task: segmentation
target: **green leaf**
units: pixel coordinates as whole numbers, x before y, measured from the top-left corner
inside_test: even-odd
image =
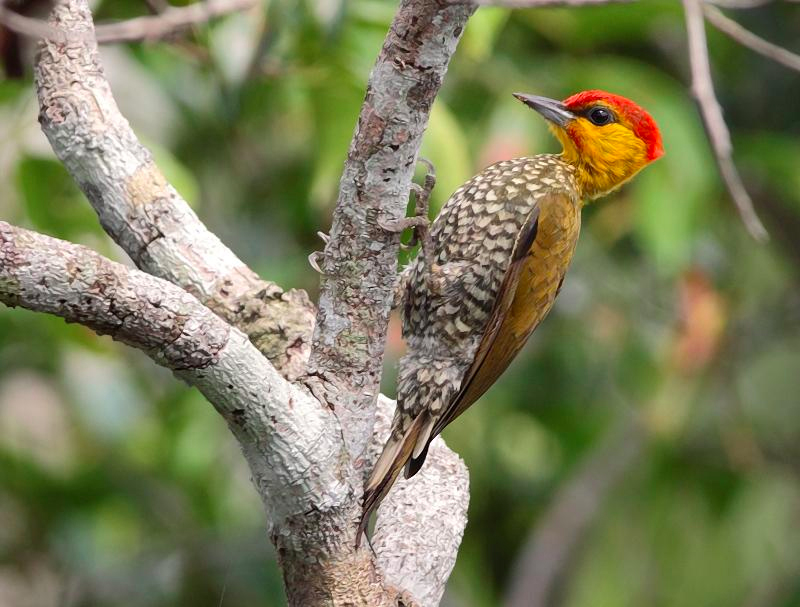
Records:
[[[768,132],[759,132],[746,136],[736,138],[734,155],[738,164],[745,174],[754,176],[759,182],[767,183],[782,197],[777,201],[791,209],[800,216],[800,173],[797,169],[800,164],[800,144],[794,137]]]

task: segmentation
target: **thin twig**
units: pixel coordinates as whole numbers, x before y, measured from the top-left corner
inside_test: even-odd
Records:
[[[64,34],[59,30],[50,26],[45,22],[22,15],[3,6],[3,2],[0,0],[0,24],[4,26],[8,29],[18,34],[37,39],[49,39],[55,41],[61,41]]]
[[[742,45],[793,70],[800,72],[800,56],[782,47],[764,39],[756,35],[725,15],[716,7],[706,4],[703,8],[706,19],[717,29]]]
[[[97,43],[107,44],[144,40],[154,40],[162,38],[188,27],[199,25],[226,14],[246,10],[255,6],[257,0],[208,0],[183,7],[169,7],[159,14],[135,18],[115,23],[100,24],[95,28]],[[64,41],[68,36],[71,41],[75,36],[53,27],[42,21],[19,14],[5,7],[0,2],[0,23],[16,33],[34,38],[51,40],[57,42]]]
[[[730,9],[747,9],[760,7],[774,2],[776,0],[705,0],[707,3]]]
[[[688,40],[688,47],[692,78],[692,91],[698,105],[720,173],[729,192],[749,233],[758,241],[768,240],[768,234],[753,208],[752,200],[746,190],[732,159],[733,148],[728,128],[724,120],[722,110],[714,91],[705,32],[702,6],[699,0],[683,0]]]
[[[159,39],[186,28],[208,22],[212,19],[227,14],[247,10],[256,5],[256,0],[208,0],[182,7],[171,7],[156,15],[135,18],[118,23],[102,24],[96,27],[96,35],[98,43],[104,43]]]

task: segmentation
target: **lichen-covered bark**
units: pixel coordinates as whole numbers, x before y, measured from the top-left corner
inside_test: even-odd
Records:
[[[143,273],[111,262],[85,248],[0,223],[0,302],[56,314],[141,349],[202,392],[225,419],[240,444],[266,511],[268,530],[280,558],[290,605],[308,607],[319,605],[437,606],[455,559],[469,496],[464,465],[439,440],[429,454],[427,474],[400,486],[378,517],[378,557],[367,548],[355,549],[355,531],[360,514],[363,472],[373,463],[378,442],[364,455],[371,435],[385,324],[394,279],[397,236],[384,234],[375,224],[379,211],[391,220],[403,212],[421,134],[449,59],[473,5],[449,7],[434,0],[404,0],[373,74],[342,182],[342,194],[325,265],[336,272],[326,285],[324,327],[317,334],[316,374],[304,375],[315,311],[304,291],[287,291],[256,276],[208,230],[164,178],[117,109],[100,64],[87,0],[57,0],[50,22],[57,35],[43,42],[36,69],[41,124],[55,151],[86,194],[107,232],[125,249]],[[378,437],[385,437],[394,404],[380,398]],[[327,388],[320,403],[305,387]]]
[[[290,605],[308,607],[317,605],[434,606],[439,600],[425,600],[428,595],[441,597],[451,567],[426,557],[439,553],[432,536],[422,546],[435,549],[421,558],[409,556],[409,563],[386,562],[386,576],[377,567],[371,551],[354,549],[355,525],[360,512],[360,496],[353,491],[355,474],[344,447],[336,417],[304,390],[283,379],[241,332],[229,326],[183,290],[157,278],[113,262],[88,249],[0,222],[0,303],[53,314],[145,351],[154,360],[200,390],[223,416],[239,442],[265,506],[270,533],[283,567]],[[436,521],[420,525],[401,509],[387,517],[389,533],[406,538],[394,553],[399,557],[403,549],[415,550],[414,538]],[[433,471],[442,465],[458,479],[465,472],[447,468],[459,459],[451,454],[442,458],[435,450],[444,449],[443,443],[432,452]],[[462,486],[457,494],[447,493],[429,500],[447,511],[455,494],[463,509],[469,496]],[[382,400],[382,431],[387,433],[392,401]],[[420,582],[411,589],[422,594],[419,601],[402,585],[407,579]],[[453,553],[441,555],[447,564],[454,560],[456,546],[445,545]],[[465,522],[455,516],[456,525]]]
[[[399,235],[387,232],[378,225],[379,219],[396,220],[404,216],[421,139],[427,124],[431,107],[467,21],[476,6],[470,3],[453,4],[431,0],[403,0],[370,77],[364,102],[341,179],[339,196],[328,243],[321,264],[323,276],[309,372],[334,388],[329,397],[342,422],[350,452],[357,468],[363,467],[362,455],[370,438],[381,373],[387,325],[397,267]]]
[[[303,390],[284,380],[241,332],[231,327],[183,290],[157,278],[110,261],[88,249],[0,222],[0,302],[57,315],[145,351],[151,358],[199,389],[223,416],[239,440],[253,474],[253,480],[263,499],[274,535],[284,533],[294,518],[310,511],[325,513],[353,510],[355,502],[347,478],[351,474],[335,416]]]
[[[36,78],[42,128],[56,153],[89,199],[104,228],[141,269],[186,289],[222,317],[248,334],[256,345],[285,376],[292,378],[302,374],[310,349],[310,338],[315,311],[305,292],[292,290],[285,292],[275,284],[262,280],[212,233],[203,224],[155,165],[148,150],[142,146],[116,105],[99,59],[90,12],[85,1],[71,0],[56,4],[50,19],[51,27],[65,33],[60,39],[42,41],[36,63]]]
[[[294,607],[328,606],[333,607],[357,606],[382,607],[423,607],[423,604],[416,602],[413,597],[398,588],[387,587],[382,576],[376,568],[372,555],[365,551],[352,551],[326,563],[324,567],[317,567],[315,562],[293,559],[289,562],[280,556],[280,548],[279,555],[285,574],[288,604]]]

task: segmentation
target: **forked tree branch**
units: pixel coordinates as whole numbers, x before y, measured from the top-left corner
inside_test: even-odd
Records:
[[[361,469],[354,470],[333,408],[320,405],[303,390],[286,384],[274,372],[256,388],[240,377],[237,384],[216,376],[203,391],[216,406],[234,397],[249,405],[233,408],[232,415],[260,420],[263,431],[250,436],[241,433],[236,423],[229,421],[254,472],[255,485],[267,507],[272,539],[278,549],[291,605],[325,605],[347,600],[370,605],[396,605],[402,596],[406,605],[437,605],[455,559],[468,499],[466,483],[428,482],[402,488],[407,499],[381,514],[379,524],[405,540],[402,549],[414,550],[419,542],[435,562],[395,558],[401,549],[383,551],[376,560],[368,549],[354,549],[354,535],[360,512],[362,474],[372,463],[363,457],[357,461]],[[240,327],[289,378],[302,374],[314,310],[303,292],[284,292],[276,285],[262,281],[208,230],[164,178],[117,109],[100,64],[86,0],[59,0],[49,22],[59,40],[44,40],[36,68],[41,124],[55,151],[91,201],[106,231],[126,250],[140,268],[187,290],[231,325]],[[471,9],[440,9],[434,0],[404,2],[399,15],[422,34],[395,22],[370,83],[379,104],[368,94],[363,115],[372,116],[390,96],[404,91],[409,95],[399,103],[421,105],[385,128],[387,133],[397,132],[408,118],[415,147],[455,42],[441,36],[442,21],[455,32],[454,14],[465,21]],[[465,466],[440,443],[431,454],[429,479],[446,470],[466,480]],[[455,515],[444,527],[435,517],[422,524],[412,518],[421,502]],[[270,458],[272,441],[279,432],[278,446],[295,441],[293,465]],[[229,360],[227,369],[250,374],[252,350],[245,341],[237,351],[242,361]],[[284,400],[281,415],[267,415],[259,396]],[[359,163],[358,180],[371,175],[370,154],[357,158]],[[401,57],[419,54],[419,73],[410,73]],[[360,145],[386,147],[368,130]],[[417,147],[413,148],[406,171],[406,195]],[[422,596],[421,603],[402,590],[407,582]],[[390,415],[391,401],[381,398],[382,420]],[[286,507],[275,511],[273,493]],[[399,151],[389,144],[384,160]],[[324,471],[313,463],[329,457]],[[369,426],[362,440],[369,441],[373,427]],[[339,402],[335,389],[329,393],[332,402]],[[37,241],[44,251],[53,242]],[[304,437],[300,425],[314,435]],[[336,499],[324,490],[329,484]],[[232,396],[240,387],[247,393]],[[399,147],[401,155],[412,149]]]
[[[476,5],[471,3],[449,4],[435,0],[402,0],[370,77],[367,91],[342,175],[338,200],[321,266],[323,273],[309,372],[321,381],[324,389],[330,388],[331,403],[341,419],[346,441],[357,469],[365,467],[362,455],[371,437],[383,361],[387,325],[396,280],[399,234],[386,232],[378,223],[400,219],[405,213],[419,148],[433,103],[459,39]]]
[[[377,396],[399,238],[382,230],[378,220],[395,220],[404,212],[421,136],[449,61],[475,3],[438,0],[403,0],[375,67],[344,170],[334,223],[323,263],[325,275],[308,382],[324,389],[323,405],[296,384],[286,382],[235,327],[239,328],[289,378],[303,375],[315,313],[305,294],[262,281],[211,233],[166,181],[117,109],[100,64],[91,17],[85,0],[59,0],[36,66],[42,126],[54,149],[92,203],[104,227],[142,269],[169,282],[112,263],[80,247],[0,224],[0,301],[58,314],[139,347],[202,391],[225,418],[242,447],[267,512],[271,535],[283,565],[290,605],[303,607],[350,602],[373,605],[437,605],[454,562],[466,519],[468,484],[465,466],[439,439],[433,443],[425,469],[411,481],[399,483],[379,512],[374,540],[377,558],[368,549],[354,550],[353,540],[360,509],[361,481],[387,428],[392,402]],[[529,0],[517,6],[571,6],[604,4],[615,0]],[[376,399],[379,413],[373,438]],[[228,0],[225,5],[243,4],[245,0]]]
[[[285,529],[292,519],[310,510],[323,512],[342,507],[352,497],[346,480],[348,464],[343,455],[335,418],[310,395],[284,380],[243,334],[217,317],[187,292],[163,280],[106,259],[89,249],[0,222],[0,303],[57,315],[144,351],[158,364],[171,369],[175,374],[200,390],[222,415],[241,444],[273,529]]]
[[[105,230],[128,254],[140,269],[184,288],[227,321],[240,328],[286,377],[296,377],[302,373],[309,351],[314,308],[303,291],[285,291],[273,283],[262,280],[213,234],[206,228],[186,202],[166,180],[119,111],[103,71],[93,34],[91,15],[85,0],[69,0],[57,4],[51,16],[50,27],[60,32],[62,41],[44,40],[34,66],[40,107],[40,123],[56,154],[89,199]]]
[[[378,558],[385,580],[399,590],[387,595],[368,551],[352,552],[354,526],[347,523],[360,512],[358,495],[353,490],[355,474],[347,457],[336,418],[306,391],[284,380],[247,339],[183,290],[163,280],[106,259],[89,249],[0,222],[0,303],[53,314],[144,351],[157,363],[199,389],[222,415],[237,438],[251,470],[285,569],[297,571],[293,548],[319,568],[321,555],[337,553],[341,556],[310,583],[287,588],[293,606],[325,604],[312,592],[331,584],[345,597],[363,596],[365,605],[395,605],[394,596],[405,596],[406,605],[437,606],[454,563],[463,530],[468,499],[467,474],[463,462],[438,439],[433,445],[425,474],[402,484],[379,522]],[[381,437],[388,433],[394,402],[381,398],[378,429]],[[440,516],[422,516],[438,512]]]

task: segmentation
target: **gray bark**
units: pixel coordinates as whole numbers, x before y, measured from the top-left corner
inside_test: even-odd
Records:
[[[262,280],[211,232],[203,224],[155,165],[148,150],[141,145],[127,121],[120,113],[104,74],[94,37],[90,11],[85,2],[59,2],[52,13],[50,26],[65,33],[61,40],[43,40],[35,67],[41,126],[57,155],[88,198],[105,230],[126,252],[140,269],[183,287],[226,320],[240,327],[287,377],[297,377],[302,371],[310,351],[310,335],[313,324],[314,309],[305,292],[294,290],[286,292],[273,283]]]
[[[156,363],[174,371],[177,376],[199,389],[222,415],[239,441],[253,473],[253,480],[263,500],[274,532],[285,527],[288,520],[310,509],[325,511],[341,507],[349,498],[347,463],[335,418],[303,389],[283,379],[242,333],[220,319],[187,292],[163,280],[113,262],[88,249],[0,222],[0,301],[10,306],[19,306],[60,316],[69,322],[75,322],[146,352]]]

